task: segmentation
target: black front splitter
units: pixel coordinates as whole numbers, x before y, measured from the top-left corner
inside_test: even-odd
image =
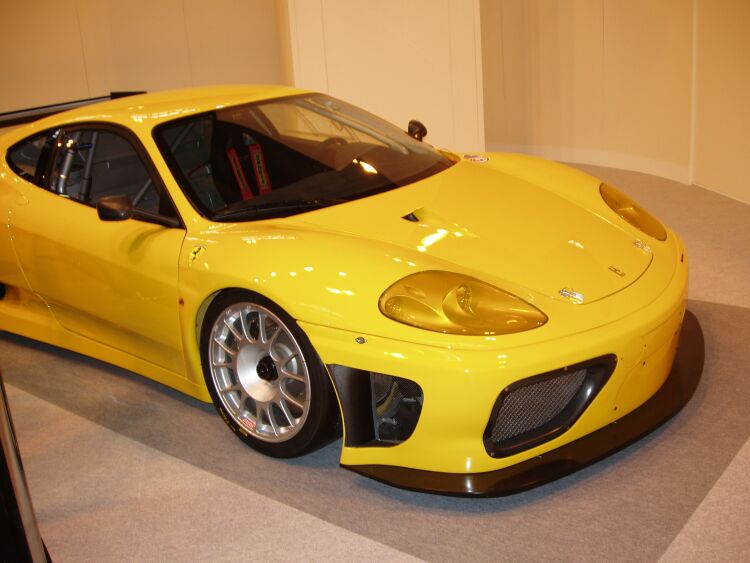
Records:
[[[554,450],[512,466],[491,472],[464,474],[445,473],[385,465],[341,465],[345,468],[387,484],[406,489],[437,494],[474,497],[506,496],[533,488],[568,475],[620,450],[651,432],[675,415],[690,400],[700,380],[704,362],[704,340],[702,330],[696,317],[688,310],[685,316],[675,361],[668,377],[662,386],[648,401],[632,412],[605,427]]]

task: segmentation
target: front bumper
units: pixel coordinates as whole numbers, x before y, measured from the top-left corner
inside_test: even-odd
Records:
[[[661,417],[622,438],[604,440],[608,445],[595,447],[587,442],[621,424],[625,417],[649,401],[672,377],[684,314],[687,289],[687,262],[676,238],[671,253],[653,264],[638,283],[608,298],[582,306],[561,306],[551,322],[537,330],[501,338],[489,337],[468,342],[450,339],[440,346],[348,331],[299,321],[328,370],[343,365],[369,378],[368,372],[414,381],[422,391],[424,399],[415,430],[405,441],[395,444],[370,443],[357,437],[357,424],[351,425],[346,413],[374,410],[374,406],[355,394],[337,392],[344,419],[344,443],[340,461],[343,466],[394,485],[449,494],[498,494],[527,488],[572,471],[626,445],[673,414],[679,407],[658,407]],[[505,456],[493,456],[483,439],[499,394],[514,383],[608,355],[616,357],[616,366],[609,379],[572,425],[549,440]],[[572,456],[568,450],[577,450],[579,441],[582,449],[591,448],[590,454]],[[555,463],[550,456],[557,451],[565,453]],[[551,476],[543,480],[537,476],[541,473]]]
[[[704,344],[702,330],[696,317],[688,311],[685,316],[676,357],[668,378],[651,398],[630,413],[604,427],[565,445],[522,462],[499,470],[479,473],[447,473],[384,465],[341,465],[346,468],[371,478],[402,488],[432,493],[463,496],[504,496],[533,488],[577,471],[627,446],[655,429],[671,418],[689,401],[698,385],[702,372],[704,360]]]

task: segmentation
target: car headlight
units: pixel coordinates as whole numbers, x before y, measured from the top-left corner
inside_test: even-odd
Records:
[[[611,208],[623,219],[646,234],[658,240],[665,241],[667,236],[665,227],[652,215],[632,199],[606,183],[601,183],[600,188],[600,192],[602,197],[609,207]]]
[[[537,308],[516,296],[479,280],[462,274],[443,271],[423,271],[405,277],[388,288],[379,298],[379,309],[386,317],[405,324],[428,330],[450,334],[471,335],[487,335],[516,333],[536,328],[548,322],[547,316]]]

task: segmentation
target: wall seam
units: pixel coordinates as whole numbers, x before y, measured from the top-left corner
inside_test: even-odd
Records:
[[[481,27],[481,9],[480,0],[474,0],[474,39],[475,61],[475,97],[477,101],[476,128],[477,126],[477,141],[478,149],[484,152],[486,148],[485,137],[484,114],[484,99],[482,46]]]
[[[456,147],[457,141],[456,118],[456,99],[455,84],[452,78],[454,75],[454,56],[453,52],[454,34],[453,19],[452,14],[454,6],[452,0],[446,0],[449,26],[449,38],[448,42],[449,56],[449,72],[451,88],[451,145],[454,145],[454,149],[460,149]]]
[[[188,31],[187,20],[186,15],[185,0],[182,0],[182,4],[183,26],[185,36],[188,61],[188,69],[190,82],[191,86],[195,86],[195,83],[193,73],[193,68],[191,51],[190,46],[190,37]]]
[[[606,100],[606,76],[605,72],[606,66],[606,53],[605,48],[606,44],[605,33],[606,22],[605,15],[605,5],[604,0],[601,0],[600,4],[601,10],[601,57],[600,61],[601,65],[600,72],[600,100]],[[603,102],[599,107],[598,132],[598,144],[603,144],[605,127],[605,112]]]
[[[88,74],[88,68],[87,59],[84,47],[83,34],[80,19],[78,6],[78,2],[75,2],[74,7],[77,22],[78,26],[79,42],[83,64],[84,76],[85,81],[88,95],[88,97],[92,97]]]
[[[691,185],[696,183],[695,178],[695,169],[696,147],[697,138],[696,137],[696,119],[697,105],[696,101],[697,85],[697,54],[698,50],[697,46],[698,40],[698,0],[693,0],[692,29],[692,57],[691,80],[691,104],[690,127],[690,144],[688,181]]]
[[[326,93],[331,94],[329,80],[328,61],[326,41],[325,22],[323,0],[319,0],[320,8],[320,20],[322,34],[323,50],[324,63],[325,73]]]
[[[296,4],[294,0],[286,0],[287,4],[287,20],[289,28],[290,38],[289,37],[291,54],[292,72],[292,86],[299,88],[301,71],[299,57],[300,50],[296,18],[297,17],[296,8]]]
[[[501,57],[501,73],[502,95],[502,101],[505,106],[508,100],[506,80],[505,59],[506,53],[506,49],[504,27],[504,4],[502,1],[499,6],[500,22],[499,31],[500,35]]]

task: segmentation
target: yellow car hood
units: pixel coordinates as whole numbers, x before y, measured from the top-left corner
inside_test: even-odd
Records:
[[[295,222],[304,227],[381,242],[404,250],[404,261],[410,256],[418,256],[434,267],[470,274],[498,284],[505,282],[505,289],[521,288],[557,299],[580,302],[576,297],[565,297],[559,292],[567,290],[580,295],[584,304],[595,301],[631,285],[648,267],[652,257],[648,248],[644,249],[635,236],[617,223],[619,219],[602,201],[598,192],[598,180],[577,172],[572,186],[570,177],[560,176],[561,189],[555,188],[555,174],[542,174],[543,181],[531,181],[503,170],[502,166],[461,162],[444,172],[406,187],[295,217]]]

